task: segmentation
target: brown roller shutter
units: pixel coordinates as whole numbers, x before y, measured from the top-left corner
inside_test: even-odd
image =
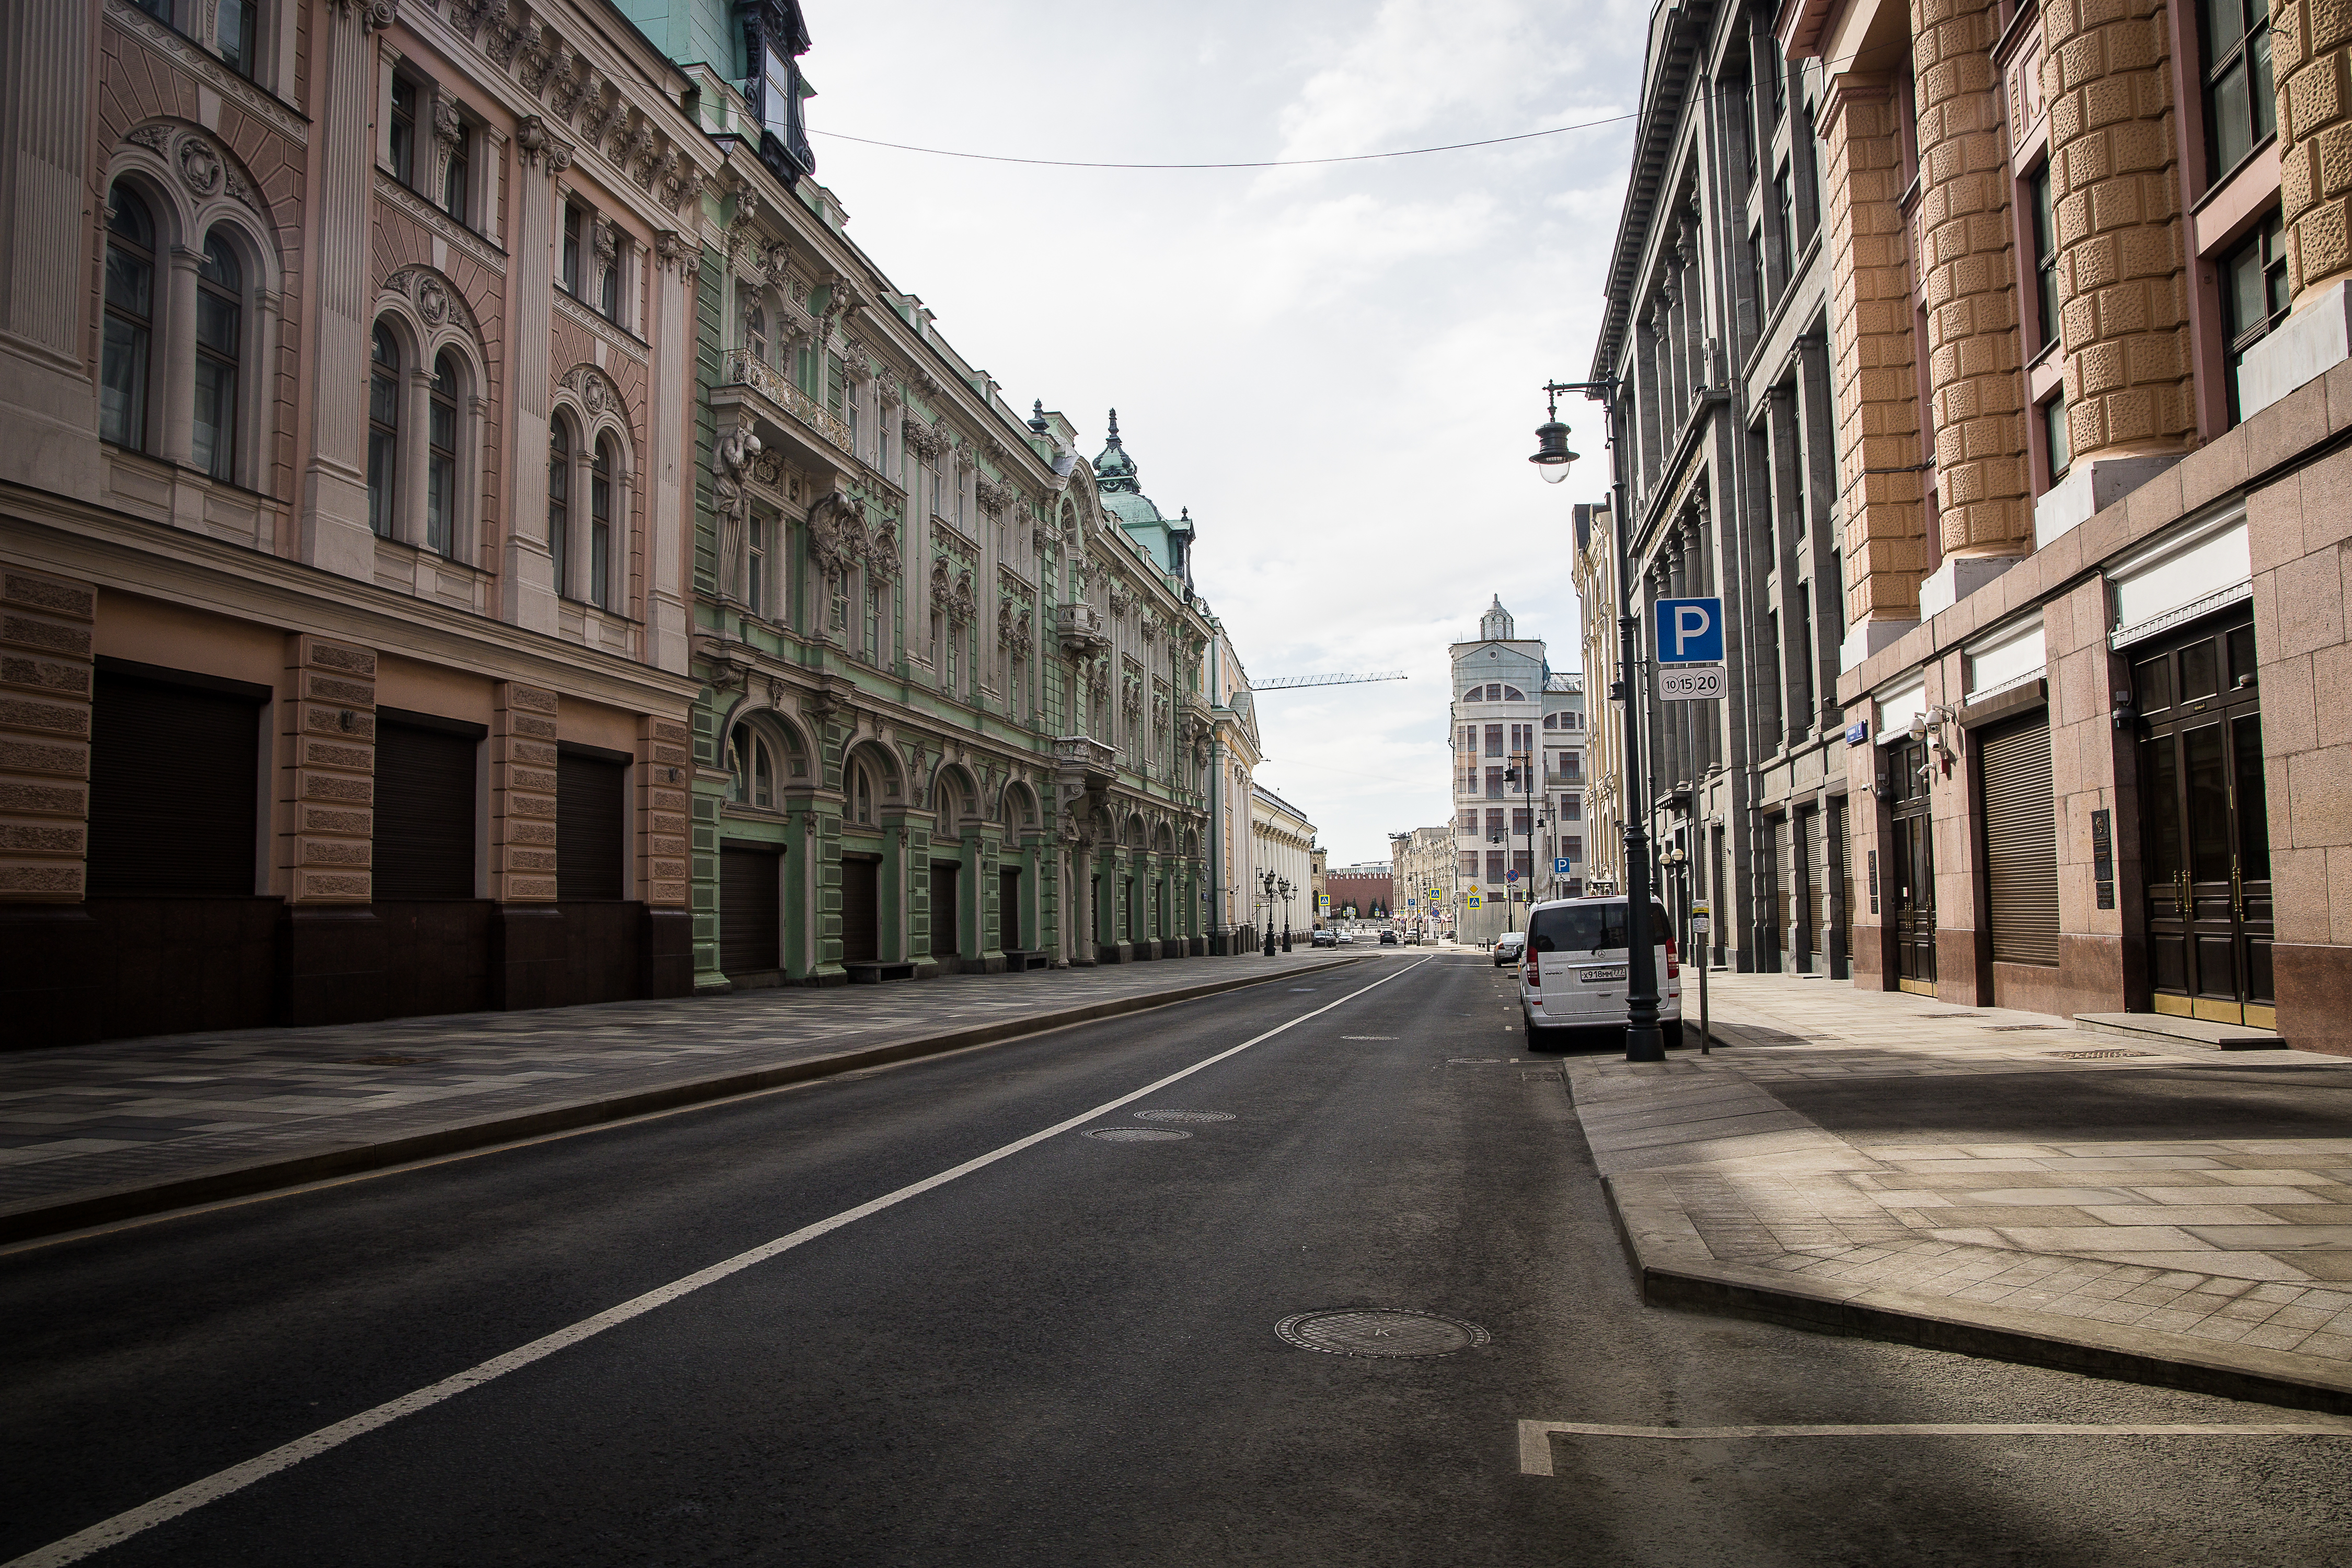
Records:
[[[778,970],[781,966],[781,904],[780,856],[765,849],[722,846],[720,855],[720,964],[731,975]]]
[[[86,893],[91,898],[253,897],[257,887],[257,836],[259,815],[259,700],[236,692],[125,676],[100,668],[95,677]]]
[[[1980,774],[1989,914],[1995,961],[2053,965],[2058,962],[2059,926],[2054,812],[2050,742],[2046,712],[1982,732],[1977,742]]]
[[[476,898],[477,770],[478,738],[459,731],[414,725],[379,716],[375,763],[373,892],[376,900],[463,900]]]
[[[1827,862],[1825,853],[1824,826],[1821,811],[1817,808],[1799,813],[1801,832],[1806,925],[1802,945],[1807,952],[1818,952],[1826,926]]]
[[[618,900],[624,898],[626,844],[625,787],[626,763],[566,747],[559,753],[557,816],[558,899],[562,900]]]

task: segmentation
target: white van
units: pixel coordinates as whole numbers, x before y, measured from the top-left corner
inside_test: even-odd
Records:
[[[1629,953],[1626,897],[1619,895],[1538,902],[1530,912],[1519,986],[1524,1022],[1531,1043],[1538,1031],[1625,1023]],[[1659,1027],[1666,1049],[1682,1045],[1681,984],[1672,926],[1662,905],[1653,900],[1649,911],[1659,997]]]

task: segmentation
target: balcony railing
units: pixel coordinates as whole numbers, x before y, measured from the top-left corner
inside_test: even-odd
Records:
[[[844,454],[855,458],[853,439],[849,426],[746,349],[728,350],[722,359],[721,384],[746,386]]]
[[[1110,640],[1099,612],[1085,603],[1070,603],[1056,606],[1055,633],[1066,652],[1084,652],[1108,647]]]

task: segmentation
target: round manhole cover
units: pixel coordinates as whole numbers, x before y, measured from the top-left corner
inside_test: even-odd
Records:
[[[1090,1138],[1112,1142],[1137,1142],[1175,1141],[1189,1138],[1190,1133],[1171,1129],[1113,1127],[1088,1131],[1085,1135]]]
[[[1163,1123],[1210,1123],[1229,1121],[1235,1119],[1234,1114],[1212,1111],[1180,1110],[1154,1110],[1134,1113],[1136,1120]]]
[[[1317,1311],[1295,1315],[1276,1325],[1278,1337],[1296,1347],[1328,1353],[1376,1358],[1411,1359],[1438,1357],[1489,1343],[1490,1335],[1476,1325],[1431,1313],[1396,1310],[1368,1309]]]

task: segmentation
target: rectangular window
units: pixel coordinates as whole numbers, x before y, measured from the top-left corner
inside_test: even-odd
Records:
[[[1794,279],[1796,248],[1793,181],[1789,168],[1783,164],[1774,176],[1775,205],[1779,215],[1778,251],[1781,270],[1781,286],[1786,289]]]
[[[1510,832],[1516,836],[1531,833],[1533,826],[1533,814],[1530,808],[1514,808],[1511,813]]]
[[[1476,725],[1465,725],[1463,730],[1462,747],[1465,752],[1471,755],[1476,755],[1478,745],[1478,734]]]
[[[2053,483],[2064,474],[2071,463],[2071,454],[2065,398],[2061,394],[2040,406],[2047,442],[2050,476]]]
[[[2033,259],[2036,271],[2038,342],[2044,348],[2057,341],[2059,327],[2057,264],[2058,258],[2051,170],[2046,161],[2028,180],[2032,218]]]
[[[591,468],[591,516],[590,599],[599,606],[613,609],[613,481],[605,447],[600,443]]]
[[[767,616],[766,574],[771,523],[766,519],[756,514],[750,520],[747,551],[746,592],[747,606],[754,616]]]
[[[1809,581],[1800,584],[1799,602],[1800,617],[1798,658],[1800,709],[1793,718],[1792,728],[1800,731],[1810,731],[1816,721],[1815,679],[1816,656],[1813,635],[1812,584]]]
[[[882,663],[881,645],[882,608],[885,589],[877,586],[869,590],[865,596],[865,608],[863,645],[869,661]]]
[[[2225,257],[2221,267],[2230,420],[2233,426],[2242,417],[2238,394],[2239,371],[2246,352],[2286,317],[2288,300],[2287,265],[2279,215],[2273,212],[2242,243]]]
[[[2217,184],[2276,132],[2268,0],[2201,0],[2200,6],[2205,60],[2205,105],[2209,157],[2208,185]]]
[[[826,378],[824,396],[826,409],[837,417],[843,417],[845,413],[846,383],[845,363],[836,355],[827,353],[826,358]]]
[[[1501,756],[1505,754],[1504,734],[1505,727],[1499,724],[1486,725],[1485,754],[1488,756]]]
[[[1499,767],[1490,767],[1486,770],[1486,796],[1490,799],[1501,799],[1505,797],[1503,769]]]
[[[1458,875],[1464,879],[1475,880],[1478,875],[1479,855],[1475,851],[1464,851],[1459,853]]]
[[[1486,813],[1486,830],[1489,837],[1500,834],[1504,831],[1505,812],[1498,808],[1488,808]]]
[[[1581,820],[1580,797],[1573,795],[1563,796],[1561,804],[1561,820],[1573,822]]]
[[[1563,839],[1563,854],[1573,863],[1581,863],[1583,859],[1583,840],[1581,835],[1570,835]]]
[[[598,310],[607,320],[619,322],[621,311],[621,292],[625,247],[615,238],[613,253],[603,268],[599,286]]]
[[[257,0],[221,0],[217,16],[217,44],[221,59],[239,75],[251,79],[257,68],[256,49]]]
[[[471,127],[460,120],[458,136],[451,147],[444,172],[440,205],[446,215],[462,224],[471,226],[469,198],[469,153],[472,139]]]
[[[457,414],[455,380],[446,373],[447,358],[446,353],[436,366],[436,374],[428,395],[426,500],[426,547],[446,557],[453,552],[457,503]]]
[[[1534,726],[1530,724],[1516,724],[1511,726],[1510,751],[1515,755],[1528,753],[1532,751],[1534,743]]]
[[[578,299],[582,293],[581,263],[584,216],[582,208],[572,203],[564,206],[559,282],[564,290]]]
[[[405,77],[394,76],[391,90],[391,121],[387,144],[391,171],[402,184],[413,185],[417,96],[416,85]]]
[[[1506,877],[1506,852],[1499,850],[1488,850],[1486,855],[1486,880],[1491,883],[1502,883]]]
[[[1532,853],[1526,849],[1517,849],[1510,852],[1512,865],[1522,886],[1528,884],[1532,878]]]
[[[1461,813],[1460,823],[1460,831],[1466,834],[1475,834],[1478,831],[1479,822],[1479,814],[1476,808],[1471,808]]]

